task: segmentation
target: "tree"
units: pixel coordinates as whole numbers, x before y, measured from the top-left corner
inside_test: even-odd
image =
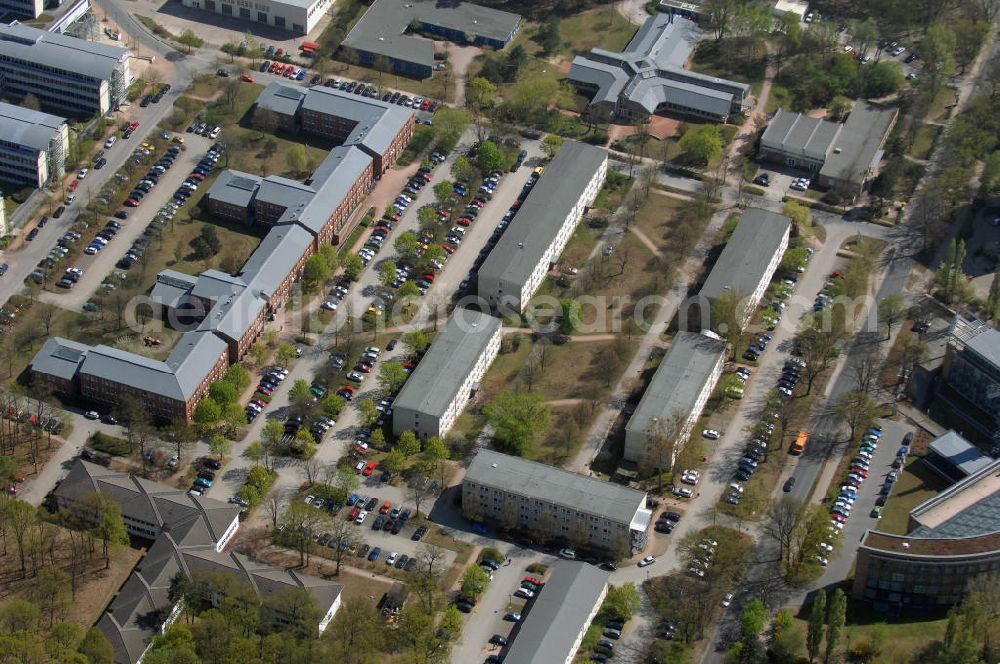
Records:
[[[484,414],[494,429],[494,439],[498,449],[507,453],[523,456],[532,449],[536,436],[549,426],[550,409],[541,395],[530,392],[513,392],[505,389],[497,395],[493,402],[484,407]]]
[[[30,594],[35,603],[47,618],[50,629],[57,618],[61,619],[71,604],[72,599],[70,591],[70,575],[60,568],[53,565],[48,565],[38,570]]]
[[[408,376],[406,370],[400,362],[383,362],[379,367],[377,379],[380,388],[386,393],[393,394],[397,392],[405,382]]]
[[[352,253],[345,257],[343,264],[344,274],[352,281],[356,281],[364,269],[365,266],[363,261],[359,255]]]
[[[406,459],[398,448],[393,448],[387,452],[382,461],[382,466],[392,474],[400,472],[406,465]]]
[[[865,96],[869,98],[880,98],[896,93],[902,86],[905,80],[904,72],[900,63],[894,60],[882,60],[872,64],[865,69],[864,88]]]
[[[497,89],[496,85],[486,78],[480,77],[472,78],[467,87],[467,103],[475,109],[480,110],[491,108],[497,96]]]
[[[477,166],[484,173],[488,173],[499,170],[503,170],[506,159],[506,157],[501,148],[491,141],[487,140],[480,144],[476,157]]]
[[[303,145],[295,142],[288,150],[285,158],[288,168],[295,174],[301,173],[305,170],[308,160],[307,154]]]
[[[276,357],[277,362],[282,365],[286,365],[293,361],[298,355],[296,348],[292,344],[284,343],[277,348]]]
[[[559,332],[564,335],[570,335],[582,326],[581,319],[581,307],[577,300],[570,298],[565,298],[559,300],[560,310],[557,323]]]
[[[801,232],[806,232],[812,228],[812,219],[810,209],[797,201],[791,200],[783,204],[781,210],[782,214],[790,218],[797,225]]]
[[[240,395],[236,387],[231,383],[223,379],[219,379],[210,384],[209,389],[209,395],[215,402],[221,406],[237,401]]]
[[[949,303],[961,300],[965,289],[965,278],[963,266],[966,255],[965,244],[963,240],[957,240],[953,239],[950,245],[945,258],[935,276],[935,280],[940,290],[942,298]]]
[[[558,17],[551,14],[548,18],[540,27],[536,37],[545,55],[550,56],[556,53],[561,43],[560,32],[560,22]]]
[[[828,664],[833,658],[835,652],[839,644],[846,621],[846,614],[847,602],[846,597],[842,589],[838,587],[835,591],[830,602],[827,619],[825,658],[825,663]]]
[[[369,397],[361,400],[358,405],[362,423],[366,427],[371,428],[379,417],[379,413],[373,400]]]
[[[826,590],[820,589],[817,593],[811,608],[809,616],[806,643],[808,656],[811,663],[818,657],[823,639],[826,608]]]
[[[221,408],[217,402],[210,396],[205,396],[199,402],[195,410],[193,418],[194,422],[206,428],[218,422],[222,414]]]
[[[711,306],[711,327],[727,341],[734,356],[742,345],[746,322],[746,308],[748,304],[744,293],[737,288],[725,292],[715,299]]]
[[[395,281],[397,277],[397,266],[395,262],[391,260],[387,260],[380,265],[378,269],[378,275],[379,281],[383,288],[389,289]]]
[[[692,130],[687,131],[679,143],[685,163],[704,166],[714,159],[722,155],[724,142],[721,131],[717,125],[706,124]]]
[[[417,234],[411,229],[400,234],[394,241],[394,248],[400,256],[406,259],[411,260],[416,257],[421,248],[421,244]]]
[[[422,330],[414,330],[404,334],[401,339],[403,343],[407,348],[410,353],[423,353],[430,345],[431,341],[426,331]]]
[[[791,247],[785,251],[780,264],[780,269],[788,271],[795,271],[799,269],[804,269],[808,263],[809,259],[809,254],[805,247]]]
[[[830,331],[822,329],[816,325],[809,325],[796,336],[796,341],[803,359],[806,363],[805,373],[807,380],[806,395],[810,393],[815,380],[828,369],[832,361],[839,353],[836,343]]]
[[[327,261],[320,254],[314,254],[307,259],[303,270],[302,279],[302,283],[303,289],[307,292],[312,292],[318,287],[325,283],[330,277],[332,273]]]
[[[764,532],[779,544],[779,559],[786,564],[790,562],[793,552],[793,544],[797,532],[801,527],[806,514],[805,507],[801,501],[786,495],[770,502],[767,519],[765,523]]]
[[[21,101],[20,106],[21,106],[27,109],[39,111],[41,110],[41,104],[39,99],[34,93],[27,93]]]
[[[241,392],[250,386],[251,377],[247,368],[240,364],[231,364],[225,374],[225,380],[234,386],[237,390]]]
[[[540,147],[549,159],[553,158],[563,145],[563,138],[556,134],[548,134],[543,139]]]
[[[414,516],[419,517],[420,513],[420,505],[423,500],[431,494],[433,490],[430,482],[426,476],[418,472],[412,474],[407,483],[407,496],[415,505],[415,512]]]
[[[224,457],[230,454],[232,447],[231,442],[226,438],[220,434],[214,434],[209,441],[209,447],[210,453],[221,461]]]
[[[923,68],[931,98],[936,96],[941,86],[947,78],[955,74],[956,37],[952,29],[943,23],[935,23],[927,29],[919,51],[923,62]]]
[[[405,430],[399,437],[396,444],[396,449],[406,458],[412,457],[420,452],[420,441],[412,430]]]
[[[190,29],[185,29],[177,38],[177,42],[186,47],[185,51],[189,54],[191,53],[193,48],[198,48],[205,42]]]
[[[479,565],[472,565],[467,568],[462,580],[461,591],[463,595],[476,597],[483,593],[488,585],[490,580],[489,574]]]
[[[445,180],[436,184],[433,189],[436,200],[440,203],[445,203],[452,195],[454,191],[453,184],[449,181]],[[417,236],[414,232],[414,238]],[[397,238],[397,245],[399,241]],[[433,208],[430,208],[433,212]]]
[[[129,541],[128,532],[124,522],[121,504],[110,495],[102,491],[98,491],[87,495],[83,501],[83,505],[92,523],[92,531],[97,539],[102,541],[102,553],[105,560],[105,569],[109,569],[111,554],[118,549],[128,545]]]
[[[637,612],[641,604],[642,598],[634,583],[628,582],[616,587],[609,588],[601,610],[619,620],[628,620]]]
[[[880,322],[886,325],[887,329],[886,341],[891,338],[892,327],[904,316],[906,309],[904,301],[901,295],[897,294],[890,294],[878,302],[878,314]]]

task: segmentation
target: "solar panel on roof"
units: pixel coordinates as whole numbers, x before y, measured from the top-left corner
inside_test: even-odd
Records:
[[[256,186],[256,182],[250,179],[242,177],[233,177],[228,185],[230,186],[248,191],[254,190]]]
[[[78,361],[82,355],[80,351],[63,346],[56,349],[52,355],[55,357],[73,362]]]

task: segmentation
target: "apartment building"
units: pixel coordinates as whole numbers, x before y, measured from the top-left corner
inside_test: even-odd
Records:
[[[1000,333],[986,322],[958,315],[952,323],[931,412],[937,417],[948,422],[972,441],[991,446],[996,445],[1000,437],[1000,356]]]
[[[625,429],[625,443],[624,458],[644,466],[649,465],[665,469],[670,468],[686,442],[694,425],[698,420],[722,373],[726,355],[726,343],[711,333],[697,333],[681,331],[674,338],[667,354],[661,361]],[[657,442],[672,442],[672,455],[668,458],[659,458],[665,448]]]
[[[892,615],[943,612],[960,602],[976,579],[1000,572],[1000,460],[995,460],[910,511],[909,532],[903,536],[868,529],[862,538],[857,554],[853,586],[853,598],[870,603],[875,610]]]
[[[498,523],[503,529],[520,531],[535,540],[566,544],[622,559],[646,548],[652,513],[646,506],[646,493],[620,485],[486,449],[481,449],[471,463],[462,482],[462,512],[470,521]]]
[[[678,115],[716,122],[727,122],[731,115],[742,112],[749,106],[750,85],[694,72],[686,68],[702,35],[695,18],[687,18],[671,12],[655,14],[646,21],[622,52],[613,52],[594,47],[587,55],[577,55],[572,62],[568,77],[578,90],[589,97],[590,101],[585,113],[602,121],[632,122],[648,118],[652,115]]]
[[[424,440],[432,436],[443,436],[453,425],[499,351],[501,340],[501,320],[490,315],[463,308],[456,308],[448,322],[433,343],[401,390],[393,405],[393,432],[397,436],[410,429]]]
[[[182,4],[186,7],[199,9],[226,17],[248,21],[257,26],[269,26],[304,36],[309,34],[333,4],[333,0],[248,0],[182,0]]]
[[[355,55],[362,65],[417,78],[427,78],[432,75],[436,64],[434,39],[438,38],[464,45],[486,46],[499,50],[505,48],[516,35],[522,23],[520,15],[466,2],[436,2],[432,0],[376,0],[343,40],[344,50]]]
[[[125,48],[80,39],[27,26],[14,21],[6,25],[0,24],[0,94],[7,98],[20,99],[31,93],[37,98],[44,109],[75,117],[103,114],[110,110],[116,110],[125,99],[127,90],[132,80],[129,63],[129,51]]]
[[[149,415],[161,421],[190,420],[200,398],[206,394],[210,383],[222,377],[229,365],[228,345],[215,334],[196,332],[185,333],[165,361],[154,360],[138,354],[103,345],[94,346],[85,351],[77,372],[80,396],[90,402],[100,404],[110,410],[118,405],[125,394],[131,395],[144,405]],[[42,368],[36,369],[33,362],[32,371],[39,374]],[[62,346],[67,340],[57,339]]]
[[[701,322],[696,325],[702,327],[710,320],[711,307],[723,294],[736,293],[739,297],[743,321],[746,323],[761,300],[788,246],[791,228],[791,218],[759,208],[748,208],[743,213],[739,222],[704,283],[697,297],[700,308]],[[716,321],[710,321],[713,328]]]
[[[607,594],[610,574],[596,566],[578,561],[560,560],[553,565],[551,574],[540,591],[511,645],[504,661],[514,664],[571,664],[591,623],[599,610]]]
[[[596,197],[605,180],[607,171],[607,153],[603,149],[574,141],[565,141],[561,149],[548,165],[506,230],[481,267],[478,278],[478,294],[492,308],[503,313],[522,311],[558,258],[581,218]]]
[[[5,103],[0,102],[0,180],[23,186],[38,188],[61,178],[65,173],[65,160],[68,149],[68,126],[64,118]]]
[[[342,604],[342,585],[257,562],[237,553],[225,553],[224,549],[240,525],[240,507],[92,464],[77,459],[65,478],[53,492],[56,508],[68,510],[84,519],[96,519],[99,515],[88,512],[87,497],[100,491],[120,504],[126,528],[133,537],[153,542],[95,625],[113,646],[115,664],[135,664],[141,660],[153,640],[176,620],[182,607],[170,601],[170,586],[177,575],[183,575],[200,585],[205,601],[220,606],[232,581],[257,593],[279,623],[291,618],[282,612],[281,601],[288,590],[303,590],[321,612],[317,630],[321,634]]]

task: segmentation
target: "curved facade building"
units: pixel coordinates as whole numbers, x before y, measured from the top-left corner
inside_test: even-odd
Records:
[[[904,536],[871,530],[865,532],[858,550],[853,590],[853,598],[871,603],[876,610],[892,614],[911,612],[946,610],[961,600],[971,582],[984,575],[1000,573],[1000,459],[962,480],[935,497],[917,506],[910,514],[910,532]]]

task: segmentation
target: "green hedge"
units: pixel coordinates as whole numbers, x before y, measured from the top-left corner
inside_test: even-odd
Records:
[[[115,456],[129,456],[132,452],[132,447],[126,439],[108,435],[101,432],[94,432],[89,439],[89,446],[98,451]]]

